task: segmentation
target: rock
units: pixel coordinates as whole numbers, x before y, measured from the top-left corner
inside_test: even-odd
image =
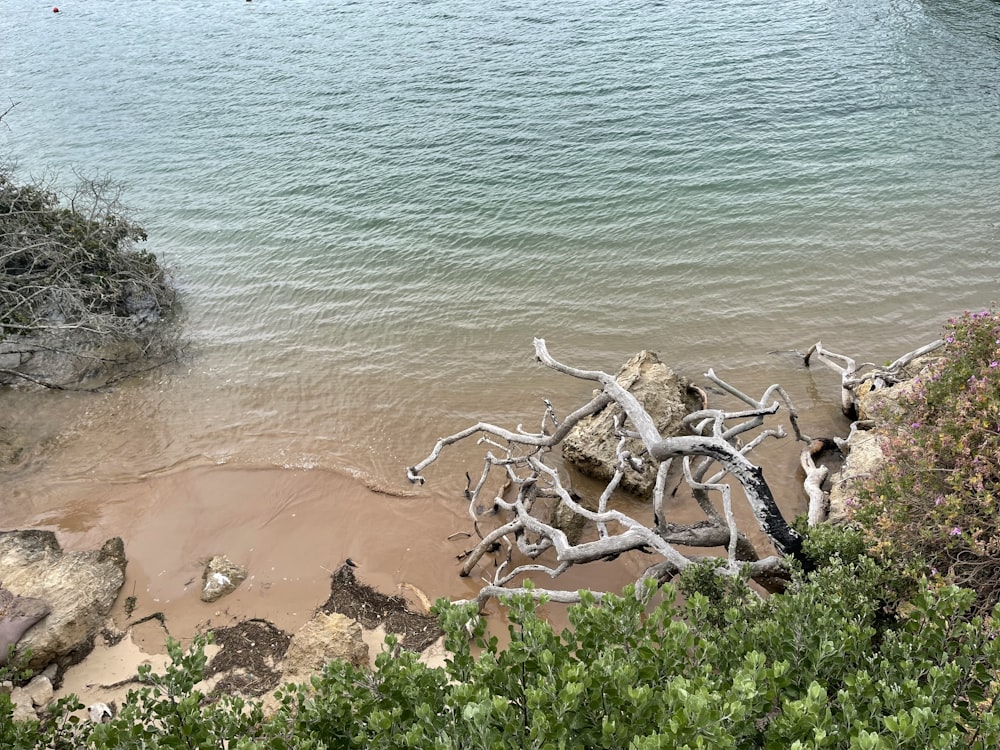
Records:
[[[53,532],[37,530],[0,532],[0,577],[5,587],[18,596],[42,599],[51,610],[46,618],[26,631],[18,644],[18,653],[31,652],[28,667],[39,670],[55,662],[62,669],[76,663],[92,650],[95,637],[104,623],[124,581],[126,561],[123,542],[117,537],[110,539],[98,550],[63,552]]]
[[[857,499],[858,484],[878,470],[885,458],[879,443],[887,434],[879,422],[899,415],[902,408],[900,401],[918,389],[923,381],[932,377],[942,361],[937,357],[925,357],[914,361],[908,367],[915,375],[890,387],[862,390],[857,393],[858,419],[875,422],[874,429],[856,431],[847,442],[848,448],[842,470],[831,477],[829,523],[842,523],[849,519],[852,505]]]
[[[6,431],[0,431],[0,468],[18,463],[22,456],[24,449],[23,444],[15,437],[7,434]],[[0,369],[11,369],[9,368],[4,368],[0,363]]]
[[[879,444],[880,435],[878,431],[857,431],[848,442],[849,449],[841,471],[832,476],[830,485],[828,522],[835,524],[849,520],[852,508],[856,503],[858,484],[878,469],[884,459],[883,453]]]
[[[12,720],[16,722],[37,721],[38,719],[31,696],[22,688],[14,688],[10,695],[10,700],[13,706]]]
[[[29,696],[36,707],[44,707],[52,700],[54,693],[52,682],[45,675],[38,675],[31,680],[23,689]]]
[[[905,379],[889,387],[873,388],[871,381],[860,386],[856,393],[859,420],[883,419],[890,414],[899,412],[899,401],[912,393],[924,383],[931,379],[944,363],[945,358],[929,355],[911,361],[900,374]]]
[[[624,365],[616,376],[617,381],[637,398],[653,419],[662,436],[667,437],[690,434],[682,420],[690,412],[700,407],[700,403],[689,391],[690,384],[687,379],[677,375],[652,352],[642,351],[633,357]],[[615,403],[603,410],[580,421],[565,439],[562,447],[563,457],[583,473],[607,482],[613,477],[617,460],[617,445],[619,440],[614,434],[614,418],[623,415],[622,409]],[[656,465],[645,459],[641,473],[628,468],[619,486],[642,497],[651,497],[656,477]],[[643,448],[640,440],[629,440],[625,447],[636,455]]]
[[[362,628],[356,621],[338,613],[326,614],[319,611],[315,616],[294,634],[290,643],[283,662],[283,671],[285,675],[307,675],[320,672],[327,663],[336,660],[346,661],[356,666],[368,665],[369,655],[368,647],[362,639]]]
[[[560,502],[553,507],[548,518],[548,523],[566,534],[567,540],[571,545],[579,543],[588,524],[587,518],[570,509],[565,503]],[[597,508],[597,503],[577,495],[570,490],[572,498],[582,506],[594,512]]]
[[[26,631],[50,613],[50,608],[43,600],[35,598],[18,596],[0,585],[0,665],[6,665],[10,652],[10,648],[16,645]]]
[[[215,556],[207,563],[203,576],[204,583],[201,598],[204,602],[213,602],[235,590],[247,578],[247,571],[234,563],[224,556]]]

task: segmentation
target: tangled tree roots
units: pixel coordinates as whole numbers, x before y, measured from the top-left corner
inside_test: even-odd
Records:
[[[108,180],[83,180],[72,194],[62,194],[34,185],[15,184],[8,169],[0,173],[0,384],[31,383],[52,388],[93,388],[163,363],[177,354],[177,339],[167,320],[176,303],[176,293],[164,268],[153,254],[137,247],[146,237],[143,228],[129,220],[120,200],[120,188]]]

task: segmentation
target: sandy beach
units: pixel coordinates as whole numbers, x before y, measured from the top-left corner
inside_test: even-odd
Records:
[[[358,579],[387,595],[400,596],[418,613],[437,598],[473,598],[482,583],[477,577],[460,578],[457,558],[469,545],[470,520],[464,503],[457,499],[452,506],[427,501],[427,492],[404,498],[373,491],[354,478],[329,470],[197,466],[121,484],[66,483],[52,490],[60,509],[8,518],[8,528],[45,528],[53,530],[66,550],[94,548],[113,535],[123,537],[128,561],[126,580],[111,614],[109,632],[126,636],[111,646],[100,636],[92,655],[67,671],[58,695],[77,694],[85,704],[122,699],[140,663],[163,667],[167,635],[187,644],[198,633],[252,619],[264,619],[290,634],[303,625],[330,594],[330,575],[349,557],[355,564]],[[248,578],[236,591],[211,604],[200,600],[204,562],[213,555],[225,555],[248,570]],[[560,579],[559,587],[620,587],[641,569],[643,558],[623,559],[615,563],[572,570]],[[385,632],[365,631],[372,659],[380,650]],[[561,607],[552,606],[552,615],[560,621]],[[496,625],[503,629],[502,617],[496,616]]]

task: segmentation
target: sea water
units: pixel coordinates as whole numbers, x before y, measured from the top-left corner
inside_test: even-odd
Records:
[[[674,368],[696,377],[711,365],[751,388],[802,376],[794,353],[818,340],[860,358],[890,359],[935,337],[947,316],[995,299],[1000,263],[1000,4],[987,0],[716,0],[670,1],[272,0],[66,0],[56,14],[46,3],[0,0],[0,110],[15,105],[0,124],[0,155],[16,161],[19,175],[70,187],[76,174],[113,177],[183,292],[186,351],[180,363],[98,395],[2,393],[0,419],[47,441],[11,487],[15,497],[33,471],[47,482],[90,479],[122,481],[194,462],[347,469],[379,485],[403,484],[403,468],[427,454],[436,438],[482,418],[509,426],[540,415],[542,396],[577,404],[593,387],[547,373],[533,363],[532,337],[545,337],[553,354],[572,365],[613,370],[636,350],[652,349]],[[837,402],[833,375],[819,401]]]

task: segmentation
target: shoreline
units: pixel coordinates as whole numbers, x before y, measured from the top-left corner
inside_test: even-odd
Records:
[[[10,516],[4,528],[53,530],[65,551],[97,548],[113,535],[123,537],[127,561],[125,581],[93,652],[65,672],[56,698],[75,692],[85,705],[123,698],[142,663],[161,670],[166,661],[166,638],[171,636],[185,646],[206,630],[232,627],[250,620],[264,620],[290,635],[301,628],[331,594],[331,576],[348,557],[357,565],[357,578],[383,595],[401,597],[412,612],[423,613],[438,598],[473,599],[481,586],[477,577],[460,578],[458,556],[468,542],[464,537],[449,541],[447,536],[470,525],[464,502],[445,508],[426,493],[402,498],[375,492],[350,475],[328,470],[204,465],[116,485],[65,484],[60,487],[62,511]],[[248,577],[235,591],[210,604],[199,599],[205,559],[221,553],[248,569]],[[645,564],[641,558],[625,557],[615,564],[593,569],[578,567],[562,578],[567,586],[620,588]],[[381,649],[385,633],[377,627],[362,629],[372,662]],[[507,639],[502,616],[490,624],[502,641]],[[428,659],[444,659],[440,643],[427,649]],[[549,611],[555,622],[565,621],[564,609],[554,605]]]
[[[126,577],[109,617],[104,637],[98,635],[94,651],[67,671],[56,697],[75,691],[86,704],[114,699],[133,685],[123,685],[144,662],[162,668],[168,635],[186,645],[199,633],[256,619],[265,620],[290,635],[303,626],[330,595],[332,573],[349,557],[359,565],[359,578],[386,595],[403,597],[413,611],[423,612],[422,598],[464,597],[473,591],[448,563],[446,532],[438,536],[433,525],[449,522],[446,514],[422,514],[415,499],[393,497],[371,491],[349,476],[334,471],[204,465],[121,484],[75,483],[59,486],[59,511],[9,513],[4,528],[53,530],[65,552],[98,548],[110,537],[119,536],[125,541]],[[215,554],[226,555],[248,569],[248,578],[235,591],[210,604],[200,599],[204,561]],[[366,628],[365,637],[374,659],[385,635]]]
[[[112,631],[121,632],[137,621],[157,614],[166,627],[138,627],[118,650],[93,655],[74,668],[72,685],[106,685],[121,681],[122,661],[132,673],[144,659],[163,659],[167,634],[184,644],[206,629],[231,627],[246,620],[265,620],[288,634],[300,629],[330,593],[330,576],[348,558],[358,565],[358,577],[382,594],[403,596],[415,611],[424,611],[423,600],[476,598],[485,569],[463,579],[458,572],[472,526],[462,494],[465,470],[478,471],[467,454],[450,453],[437,467],[429,485],[396,491],[351,470],[245,465],[213,462],[204,456],[169,462],[165,469],[144,472],[136,465],[137,476],[109,479],[101,457],[112,445],[99,446],[92,471],[80,471],[82,454],[96,436],[76,433],[72,451],[77,472],[54,479],[41,460],[21,467],[26,478],[15,494],[26,499],[7,515],[5,528],[39,528],[54,531],[65,550],[96,548],[115,535],[125,540],[126,578],[112,612]],[[835,402],[835,379],[823,374],[823,391],[817,393],[812,374],[797,367],[783,379],[802,417],[823,433],[838,430],[842,417]],[[759,460],[789,517],[801,512],[802,486],[795,481],[799,451],[784,440],[760,450]],[[618,590],[645,569],[649,561],[636,552],[604,566],[575,566],[560,578],[561,588]],[[222,554],[247,570],[248,578],[235,591],[211,605],[200,601],[200,582],[205,560]],[[692,510],[681,505],[670,508],[673,520],[684,522]],[[555,623],[565,619],[564,609],[555,604],[548,608]],[[114,456],[119,471],[129,465],[127,454]],[[99,411],[100,425],[111,425],[114,415]],[[123,445],[142,454],[147,448],[131,440]],[[170,459],[182,444],[170,442]],[[371,654],[379,653],[380,637],[371,646]],[[7,483],[16,484],[17,469]]]

